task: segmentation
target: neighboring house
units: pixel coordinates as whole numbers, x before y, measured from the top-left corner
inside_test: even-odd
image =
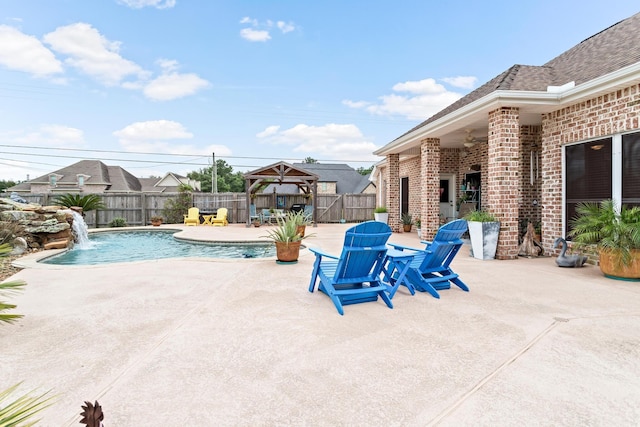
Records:
[[[375,193],[375,184],[369,180],[369,175],[364,176],[348,165],[344,164],[306,163],[293,163],[292,165],[296,167],[307,171],[318,176],[317,189],[317,194],[348,194]],[[297,186],[292,184],[270,184],[261,192],[266,193],[273,193],[275,188],[276,193],[285,194],[293,194],[301,192]]]
[[[168,173],[162,178],[137,178],[124,169],[118,166],[108,166],[98,160],[83,160],[74,164],[39,177],[19,184],[6,190],[10,192],[16,192],[20,194],[40,194],[53,193],[57,194],[72,193],[98,194],[111,193],[133,193],[170,192],[177,191],[177,186],[181,183],[191,185],[196,191],[200,191],[200,183],[179,175]]]
[[[611,198],[628,205],[640,205],[640,14],[636,14],[596,34],[541,66],[515,65],[375,152],[387,158],[376,166],[375,177],[381,202],[387,205],[393,230],[401,231],[400,216],[404,211],[421,216],[423,235],[433,236],[440,222],[440,217],[455,218],[458,203],[462,197],[470,198],[475,206],[494,212],[501,222],[497,258],[512,259],[518,257],[519,239],[519,221],[541,222],[544,252],[552,253],[555,238],[565,235],[577,202]]]

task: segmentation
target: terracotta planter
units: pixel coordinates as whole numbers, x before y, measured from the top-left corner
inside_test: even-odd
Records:
[[[161,220],[153,220],[155,221],[151,221],[152,226],[159,226],[163,223],[162,222]]]
[[[275,242],[277,255],[277,260],[281,262],[292,262],[298,260],[301,241],[286,243],[280,242]]]
[[[403,228],[404,232],[411,232],[412,226],[412,224],[403,224]]]
[[[630,265],[624,265],[619,259],[619,257],[615,251],[599,251],[599,265],[601,270],[606,277],[622,280],[640,281],[640,250],[636,249],[637,250],[631,250],[632,258]]]

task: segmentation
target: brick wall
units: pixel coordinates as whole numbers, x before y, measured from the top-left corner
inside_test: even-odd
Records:
[[[420,196],[421,192],[420,171],[420,156],[415,156],[410,158],[409,158],[402,161],[399,166],[400,170],[399,174],[400,178],[408,178],[409,184],[409,212],[413,217],[415,219],[421,216],[422,200]]]
[[[542,229],[543,247],[550,252],[555,238],[563,235],[562,221],[563,203],[562,190],[563,186],[562,173],[562,146],[586,140],[610,136],[614,134],[640,129],[640,85],[633,85],[553,112],[542,116],[542,174],[543,178],[542,189]]]

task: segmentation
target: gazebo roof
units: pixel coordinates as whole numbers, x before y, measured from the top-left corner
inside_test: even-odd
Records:
[[[312,173],[300,167],[295,166],[286,162],[279,162],[245,173],[243,178],[250,180],[262,180],[266,179],[280,184],[287,183],[297,183],[308,184],[318,180],[318,175]]]

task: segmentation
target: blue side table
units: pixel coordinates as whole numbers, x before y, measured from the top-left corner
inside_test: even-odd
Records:
[[[392,299],[401,284],[402,285],[406,286],[412,295],[415,295],[415,288],[405,277],[408,270],[415,255],[415,253],[406,251],[401,251],[393,248],[389,248],[385,257],[382,270],[384,283],[386,285],[389,298]]]

